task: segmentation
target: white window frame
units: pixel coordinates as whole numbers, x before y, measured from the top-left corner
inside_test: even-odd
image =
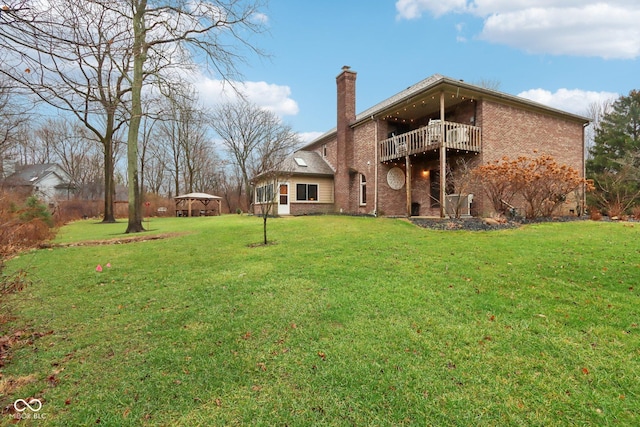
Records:
[[[255,204],[261,204],[268,203],[273,201],[274,194],[273,189],[273,183],[266,183],[263,185],[256,187],[255,196]],[[269,194],[271,195],[271,199],[269,199]]]

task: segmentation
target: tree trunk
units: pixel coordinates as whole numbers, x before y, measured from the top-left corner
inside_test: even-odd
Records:
[[[115,187],[113,175],[113,147],[111,138],[103,140],[104,152],[104,216],[102,222],[105,223],[116,223],[114,212],[114,199]]]
[[[264,241],[264,245],[266,245],[268,244],[267,235],[267,223],[268,215],[263,215],[263,231]]]
[[[144,231],[142,223],[142,206],[140,194],[138,167],[138,139],[142,113],[141,91],[143,80],[143,68],[146,53],[144,49],[145,28],[144,17],[146,6],[146,0],[143,0],[138,3],[133,16],[134,43],[133,50],[133,72],[131,97],[132,101],[131,119],[129,125],[127,143],[128,197],[129,205],[128,214],[128,225],[126,233],[132,233]]]

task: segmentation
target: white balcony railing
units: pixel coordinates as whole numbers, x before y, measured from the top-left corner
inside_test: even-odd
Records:
[[[433,121],[431,124],[409,132],[393,136],[378,143],[379,147],[379,157],[380,161],[387,161],[406,156],[425,152],[437,149],[444,143],[446,148],[449,148],[474,152],[480,152],[482,144],[481,137],[481,130],[479,127],[445,121],[444,124],[439,121]],[[445,137],[443,142],[443,129]]]

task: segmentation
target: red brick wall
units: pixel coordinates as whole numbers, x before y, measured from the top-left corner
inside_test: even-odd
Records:
[[[500,159],[504,156],[515,158],[522,155],[530,157],[546,154],[553,156],[558,163],[567,165],[579,171],[582,177],[584,164],[583,139],[583,124],[577,121],[573,121],[559,117],[534,111],[526,110],[494,102],[484,100],[478,103],[477,125],[482,128],[483,145],[481,159],[484,164]],[[477,199],[481,214],[488,214],[491,209],[490,205],[484,201]],[[568,210],[576,207],[573,199],[561,214],[569,214]]]
[[[535,156],[535,150],[539,154],[548,154],[553,156],[558,162],[566,164],[582,172],[583,158],[583,127],[581,123],[570,121],[557,117],[487,101],[483,101],[480,106],[479,125],[482,129],[483,143],[483,159],[485,163],[506,156],[513,158],[520,155]]]
[[[290,207],[290,214],[293,215],[323,214],[334,213],[334,204],[320,203],[299,203],[291,202]]]

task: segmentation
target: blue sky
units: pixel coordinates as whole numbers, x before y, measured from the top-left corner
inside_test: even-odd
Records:
[[[245,79],[242,85],[247,96],[256,104],[274,111],[308,140],[335,126],[336,107],[335,78],[345,64],[357,72],[357,112],[361,111],[435,73],[472,83],[483,81],[498,82],[500,91],[526,97],[551,106],[579,114],[586,114],[589,104],[627,94],[631,89],[640,89],[640,0],[610,0],[605,3],[588,0],[272,0],[262,16],[269,32],[255,39],[255,43],[271,55],[269,59],[249,58],[249,63],[241,68]],[[202,76],[197,85],[210,104],[219,98],[216,79]]]

